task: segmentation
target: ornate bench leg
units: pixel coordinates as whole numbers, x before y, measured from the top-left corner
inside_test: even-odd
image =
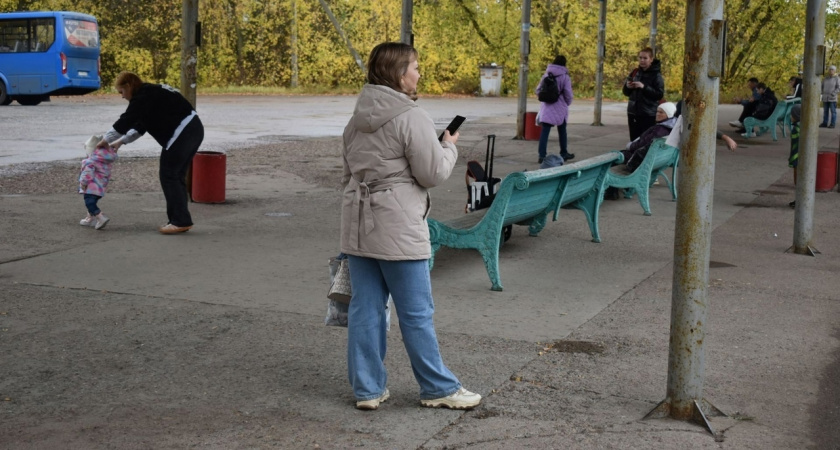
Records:
[[[430,272],[433,269],[434,265],[434,258],[436,253],[439,249],[440,248],[440,244],[431,243],[431,256],[429,259],[429,268]]]
[[[491,249],[479,249],[492,285],[491,290],[496,291],[501,291],[503,290],[500,279],[498,268],[498,245]]]
[[[650,216],[651,214],[649,203],[649,190],[640,189],[638,193],[640,202],[646,216]]]

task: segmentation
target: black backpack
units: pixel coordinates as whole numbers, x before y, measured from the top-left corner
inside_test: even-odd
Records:
[[[556,78],[553,74],[549,73],[542,82],[542,86],[538,96],[538,101],[545,103],[556,103],[560,97],[560,90],[557,84]]]

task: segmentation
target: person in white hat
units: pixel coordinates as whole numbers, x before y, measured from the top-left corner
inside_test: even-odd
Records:
[[[627,143],[624,150],[621,150],[624,160],[624,164],[617,167],[628,173],[632,173],[640,165],[647,153],[651,144],[655,139],[665,137],[669,135],[677,122],[677,118],[675,114],[677,110],[677,105],[671,102],[666,102],[658,105],[655,118],[657,123],[643,132],[639,137]],[[609,187],[605,192],[604,199],[611,200],[618,200],[621,198],[619,189],[614,187]]]
[[[631,172],[635,170],[644,158],[653,140],[662,137],[668,136],[676,123],[676,119],[675,115],[677,108],[676,104],[671,102],[666,102],[658,105],[656,113],[656,124],[643,132],[641,136],[627,144],[622,152],[627,169]]]
[[[824,128],[835,128],[837,115],[836,109],[837,107],[837,97],[840,92],[840,79],[836,73],[836,66],[832,65],[828,67],[829,73],[824,77],[822,84],[822,98],[824,109],[824,113],[823,120],[819,127]]]

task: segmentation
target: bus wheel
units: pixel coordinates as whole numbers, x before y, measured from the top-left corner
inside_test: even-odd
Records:
[[[7,89],[5,85],[1,80],[0,83],[0,105],[4,106],[10,104],[12,100],[8,93]]]
[[[34,106],[40,104],[43,99],[39,96],[17,96],[16,101],[20,104],[26,106]]]

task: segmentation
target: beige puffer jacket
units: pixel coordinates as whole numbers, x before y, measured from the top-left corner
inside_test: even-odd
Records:
[[[441,183],[449,177],[457,159],[457,149],[454,144],[439,142],[433,121],[429,115],[407,96],[384,86],[368,84],[364,86],[356,105],[354,113],[343,134],[344,186],[341,223],[341,251],[347,254],[385,260],[419,260],[431,258],[431,250],[428,227],[426,221],[431,205],[428,189]]]

